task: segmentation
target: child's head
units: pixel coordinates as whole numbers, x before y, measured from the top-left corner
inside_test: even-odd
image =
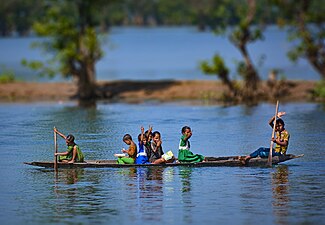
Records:
[[[280,118],[279,117],[276,121],[276,126],[275,124],[276,130],[277,131],[283,131],[284,129],[285,124],[283,120]]]
[[[147,141],[150,142],[151,141],[153,137],[153,133],[151,131],[150,133],[148,129],[145,133],[146,138],[147,136]]]
[[[181,131],[183,135],[184,135],[189,138],[192,136],[192,132],[190,127],[188,126],[184,126]]]
[[[187,135],[185,136],[190,137],[192,136],[192,132],[190,127],[188,126],[184,126],[181,131],[183,135]]]
[[[152,138],[154,142],[156,142],[160,141],[161,137],[160,132],[156,131],[154,133],[153,131]]]
[[[65,141],[66,139],[66,144],[68,145],[73,144],[75,139],[73,135],[72,134],[68,134],[70,135],[67,135]]]
[[[130,134],[126,134],[123,136],[123,140],[126,144],[130,145],[132,141],[132,138]]]
[[[183,134],[187,131],[191,131],[191,128],[189,126],[186,126],[182,127],[181,133]]]
[[[142,141],[145,145],[147,141],[147,139],[146,135],[139,134],[138,137],[138,141],[141,142]],[[141,138],[142,135],[142,140]]]

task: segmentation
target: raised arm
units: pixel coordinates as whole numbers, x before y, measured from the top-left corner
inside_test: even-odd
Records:
[[[152,133],[153,127],[149,125],[147,136],[148,139],[150,137],[148,136]]]
[[[54,127],[54,132],[58,134],[60,135],[58,136],[60,136],[65,139],[66,139],[66,136],[60,132]]]
[[[275,119],[274,115],[269,121],[269,125],[273,128],[274,123],[273,125],[273,123]],[[286,114],[286,112],[278,112],[277,117],[278,118],[280,118]]]
[[[140,139],[141,143],[143,143],[144,137],[144,128],[145,127],[141,126],[141,132]]]

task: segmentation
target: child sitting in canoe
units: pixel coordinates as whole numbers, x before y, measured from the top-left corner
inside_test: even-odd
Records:
[[[67,152],[55,153],[55,156],[59,156],[59,161],[62,162],[72,163],[77,162],[83,162],[84,160],[84,156],[79,147],[74,141],[75,140],[74,136],[70,134],[66,136],[60,132],[55,128],[54,129],[55,134],[56,132],[60,136],[65,139],[67,146]]]
[[[149,150],[150,152],[152,139],[153,137],[153,132],[152,134],[153,127],[151,126],[149,126],[149,129],[145,132],[145,136],[147,139],[146,141],[146,145],[145,145],[148,151]]]
[[[152,139],[151,148],[149,154],[148,153],[149,162],[153,164],[157,164],[170,163],[174,161],[175,159],[173,155],[170,151],[168,153],[170,154],[164,154],[162,147],[162,143],[161,136],[160,132],[156,131],[152,133]]]
[[[195,154],[190,151],[190,144],[189,140],[192,135],[192,132],[190,127],[186,126],[184,126],[181,131],[182,135],[180,139],[178,157],[178,161],[182,163],[192,163],[201,162],[205,160],[205,158],[203,155]]]
[[[137,156],[135,162],[137,164],[149,164],[149,160],[147,156],[147,155],[150,151],[150,146],[147,145],[147,142],[148,138],[145,133],[143,127],[141,127],[141,132],[138,136],[138,146],[139,148]],[[149,129],[150,131],[150,126]],[[147,134],[149,133],[148,131]]]
[[[137,153],[137,147],[133,140],[132,141],[132,136],[129,134],[125,134],[123,137],[123,142],[128,145],[129,145],[129,149],[128,150],[122,149],[122,153],[127,153],[128,156],[119,156],[121,155],[117,154],[114,155],[118,157],[117,162],[119,164],[133,164],[135,161]]]
[[[288,147],[290,135],[288,131],[285,128],[285,122],[280,118],[286,114],[285,112],[278,112],[277,116],[278,118],[275,122],[275,127],[276,137],[271,140],[272,141],[276,144],[275,149],[272,149],[272,156],[278,156],[285,155]],[[241,157],[239,158],[242,164],[245,165],[248,160],[252,158],[260,157],[262,158],[266,158],[269,156],[270,148],[261,147],[249,155],[245,157]],[[275,117],[273,116],[269,121],[269,125],[273,128]]]

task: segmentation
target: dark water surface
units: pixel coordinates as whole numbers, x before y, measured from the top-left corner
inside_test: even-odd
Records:
[[[183,125],[192,126],[191,151],[209,156],[245,155],[259,147],[270,145],[271,128],[266,124],[274,112],[274,105],[264,104],[249,108],[242,106],[224,108],[217,106],[194,106],[171,104],[145,104],[139,105],[117,104],[99,104],[96,109],[82,109],[75,107],[73,103],[60,104],[33,103],[31,104],[0,104],[0,148],[2,160],[0,167],[0,219],[2,224],[187,224],[325,224],[325,159],[324,155],[325,131],[325,105],[297,103],[280,105],[280,110],[288,112],[284,118],[287,130],[291,133],[291,137],[288,152],[295,154],[306,154],[303,158],[293,160],[271,168],[226,167],[208,168],[146,168],[60,169],[56,177],[53,170],[28,166],[22,163],[26,161],[52,160],[54,148],[52,127],[55,126],[64,133],[73,133],[86,156],[86,159],[114,159],[113,154],[119,152],[125,146],[122,141],[122,136],[129,132],[135,139],[142,125],[146,127],[150,124],[162,134],[164,151],[171,150],[176,154],[180,135],[180,130]],[[63,151],[65,147],[64,140],[59,139],[59,150]]]

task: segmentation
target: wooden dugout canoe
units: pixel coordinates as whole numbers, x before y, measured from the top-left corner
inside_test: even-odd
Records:
[[[248,161],[244,166],[239,159],[239,156],[227,156],[225,157],[206,157],[207,161],[206,162],[192,163],[177,163],[155,164],[117,164],[115,160],[88,160],[84,162],[80,163],[75,163],[71,164],[59,162],[58,165],[59,168],[113,168],[136,167],[172,167],[179,166],[202,167],[209,167],[228,166],[233,167],[242,166],[259,167],[263,167],[267,166],[267,158],[253,158]],[[288,154],[284,156],[274,156],[272,159],[272,164],[275,165],[286,161],[304,156],[303,154],[299,155]],[[54,162],[47,161],[47,162],[36,161],[34,162],[24,162],[24,164],[41,167],[48,168],[54,168]]]

